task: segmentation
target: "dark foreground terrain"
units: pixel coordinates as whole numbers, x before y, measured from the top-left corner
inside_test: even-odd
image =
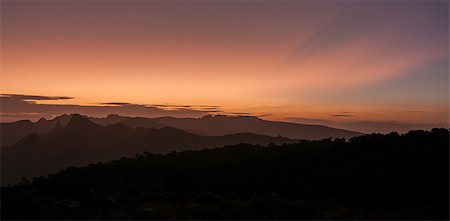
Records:
[[[395,133],[384,135],[375,134],[356,137],[347,142],[343,139],[315,141],[303,141],[293,144],[263,146],[242,144],[220,148],[159,154],[142,153],[132,158],[125,158],[107,163],[100,163],[81,168],[72,167],[47,177],[36,178],[31,181],[24,179],[21,185],[2,187],[1,215],[3,219],[434,219],[449,220],[449,131],[445,129],[434,129],[430,131],[412,131],[403,135]]]

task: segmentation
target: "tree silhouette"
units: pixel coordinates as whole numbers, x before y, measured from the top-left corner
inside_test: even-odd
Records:
[[[302,140],[294,144],[270,145],[266,147],[258,145],[242,144],[220,148],[174,152],[162,155],[145,152],[132,158],[124,158],[106,163],[98,163],[85,167],[72,167],[46,177],[33,178],[33,182],[2,188],[2,217],[8,219],[220,219],[449,219],[449,193],[449,129],[434,129],[430,131],[413,131],[401,135],[397,133],[364,135],[350,139],[326,139],[319,141]]]

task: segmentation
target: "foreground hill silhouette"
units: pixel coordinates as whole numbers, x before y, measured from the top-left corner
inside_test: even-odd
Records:
[[[183,150],[209,148],[242,143],[267,145],[271,143],[279,144],[296,142],[296,140],[280,137],[272,137],[247,133],[233,134],[221,136],[205,136],[188,133],[178,129],[166,127],[159,129],[148,129],[140,127],[134,129],[122,123],[113,124],[106,126],[99,125],[80,115],[74,114],[64,127],[58,121],[53,130],[43,135],[32,133],[12,146],[2,147],[1,165],[2,172],[1,176],[3,185],[9,183],[17,181],[22,177],[28,177],[44,175],[50,172],[55,172],[70,166],[79,166],[97,162],[118,159],[127,156],[134,156],[137,152],[149,151],[153,153],[164,153]],[[127,119],[133,121],[135,119]]]
[[[235,117],[220,115],[213,116],[207,115],[201,118],[182,118],[164,117],[156,118],[126,117],[112,114],[104,118],[88,118],[93,122],[105,126],[120,123],[127,125],[133,128],[141,127],[146,128],[156,128],[171,127],[180,129],[194,134],[203,135],[219,136],[237,133],[251,133],[272,136],[277,136],[279,135],[293,139],[300,139],[317,140],[331,137],[336,138],[347,138],[362,135],[362,133],[323,126],[270,121],[260,119],[256,117],[240,116]],[[34,123],[30,121],[19,121],[11,123],[0,123],[1,131],[2,145],[11,145],[33,132],[42,135],[51,131],[57,124],[66,125],[71,117],[71,115],[62,115],[50,120],[42,119]]]
[[[2,218],[9,219],[434,219],[449,220],[449,131],[445,129],[434,129],[430,131],[412,131],[403,135],[393,133],[385,135],[375,134],[356,137],[347,142],[342,139],[314,141],[301,141],[294,144],[272,145],[266,146],[242,144],[220,148],[192,151],[174,152],[164,155],[145,152],[132,158],[125,158],[107,163],[99,163],[81,168],[72,167],[47,177],[35,178],[32,182],[25,180],[19,185],[2,188]]]

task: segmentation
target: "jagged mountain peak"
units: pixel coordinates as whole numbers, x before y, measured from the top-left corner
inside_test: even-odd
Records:
[[[80,130],[91,127],[101,127],[101,126],[96,124],[91,121],[85,116],[83,116],[79,114],[72,114],[72,115],[67,125],[66,124],[66,129],[78,129]]]

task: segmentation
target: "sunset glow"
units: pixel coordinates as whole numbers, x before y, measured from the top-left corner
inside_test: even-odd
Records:
[[[207,114],[250,115],[273,120],[325,125],[367,132],[406,130],[416,128],[449,127],[449,1],[382,1],[378,2],[304,1],[181,2],[177,1],[1,1],[1,67],[2,122],[26,118],[36,120],[40,118],[75,112],[97,116],[106,116],[97,106],[119,106],[116,113],[150,117],[166,115],[188,117],[200,117]],[[11,106],[9,98],[13,95],[66,96],[71,99],[30,99],[20,98]],[[150,112],[126,108],[141,105],[163,110]],[[128,104],[112,104],[112,102],[123,102]],[[27,100],[32,105],[23,105]]]

